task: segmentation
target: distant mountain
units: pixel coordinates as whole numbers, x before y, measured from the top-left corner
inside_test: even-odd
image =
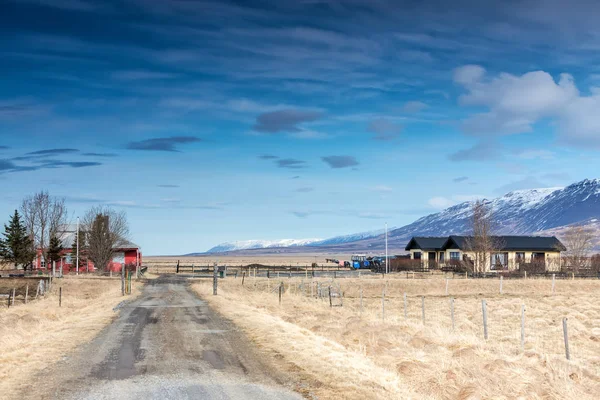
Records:
[[[256,249],[270,248],[291,247],[304,246],[309,245],[312,243],[319,242],[323,239],[283,239],[279,240],[250,240],[222,243],[208,250],[206,253],[217,253],[234,251]],[[193,253],[187,255],[196,255],[202,253]]]
[[[597,227],[597,219],[600,220],[600,179],[586,180],[561,188],[549,188],[513,191],[497,198],[484,201],[492,211],[493,223],[498,234],[530,234],[539,233],[546,234],[555,232],[560,236],[566,226],[576,224]],[[428,236],[444,236],[452,234],[464,234],[469,232],[471,223],[473,202],[463,202],[439,212],[425,216],[408,225],[398,228],[392,228],[388,233],[390,252],[401,252],[410,238],[415,235]],[[251,241],[235,243],[254,243],[243,249],[255,249],[271,247],[294,247],[294,251],[299,252],[303,245],[307,251],[342,252],[381,252],[384,248],[384,230],[368,232],[340,236],[323,240],[310,239],[298,241],[291,240],[283,241]],[[235,244],[229,243],[214,247],[208,252],[232,251],[236,248]]]
[[[316,247],[348,243],[366,239],[376,237],[384,233],[383,229],[333,237],[328,239],[307,239],[259,240],[251,240],[231,242],[222,243],[206,251],[206,253],[219,253],[244,250],[251,250],[277,248],[290,248],[304,246]],[[203,254],[201,253],[192,253],[191,255]]]

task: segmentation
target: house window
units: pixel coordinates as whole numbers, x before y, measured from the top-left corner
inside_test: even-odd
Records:
[[[460,260],[460,252],[450,252],[450,259],[453,260]]]
[[[442,252],[440,253],[439,254],[439,262],[442,263],[444,262],[445,255],[446,254]]]
[[[413,256],[415,260],[420,260],[421,258],[421,252],[415,252],[412,254],[414,254]]]
[[[516,252],[516,262],[519,263],[525,262],[525,253],[523,252]]]
[[[508,263],[508,253],[492,253],[491,258],[491,268],[494,269],[504,269],[507,267]]]

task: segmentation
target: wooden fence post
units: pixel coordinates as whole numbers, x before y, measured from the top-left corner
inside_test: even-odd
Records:
[[[14,306],[16,294],[16,290],[14,287],[12,291],[11,305]]]
[[[454,304],[454,298],[451,298],[450,301],[451,313],[451,317],[452,329],[454,332],[455,328],[455,321]]]
[[[284,285],[283,287],[283,282],[281,282],[279,286],[279,305],[281,305],[282,299],[282,293],[283,289]]]
[[[216,262],[215,261],[213,268],[213,295],[217,295],[218,283],[218,267]]]
[[[407,318],[407,296],[406,291],[403,295],[404,311],[404,316],[406,320]]]
[[[243,271],[242,280],[241,285],[242,283],[242,287],[244,285],[245,275],[246,275],[245,271]]]
[[[426,297],[422,296],[422,321],[424,325],[425,323],[425,298]]]
[[[570,360],[570,353],[568,339],[568,334],[567,321],[567,317],[563,318],[563,330],[565,349],[566,359],[569,360]]]
[[[524,351],[525,339],[525,306],[526,305],[522,304],[521,311],[521,351]]]
[[[485,300],[482,300],[482,312],[483,316],[484,334],[484,339],[486,340],[488,339],[488,335],[487,316],[487,305]]]
[[[125,273],[124,264],[122,264],[121,267],[121,286],[122,296],[126,295],[125,294]]]
[[[330,307],[332,307],[332,299],[331,286],[329,286],[328,289],[328,293],[329,297]]]
[[[25,299],[25,304],[29,303],[28,302],[28,297],[29,285],[26,286]]]
[[[552,274],[552,294],[556,293],[555,292],[555,274]]]
[[[63,306],[62,305],[62,287],[59,287],[59,307]]]
[[[448,296],[448,294],[449,280],[450,279],[446,278],[446,284],[445,291],[445,295]]]

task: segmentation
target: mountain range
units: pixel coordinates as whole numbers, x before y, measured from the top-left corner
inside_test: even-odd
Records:
[[[555,234],[560,236],[568,225],[585,225],[595,229],[600,228],[600,179],[587,179],[562,188],[548,188],[513,191],[494,199],[484,201],[492,213],[492,221],[497,234],[525,235],[530,234]],[[350,252],[370,252],[377,253],[384,250],[384,230],[345,235],[323,240],[317,239],[270,241],[253,241],[226,243],[212,248],[208,252],[218,252],[254,249],[277,248],[296,252],[303,251]],[[468,201],[453,206],[436,213],[425,216],[405,226],[390,229],[388,233],[388,245],[391,252],[401,252],[412,236],[444,236],[452,234],[464,234],[469,232],[472,214],[473,201]]]

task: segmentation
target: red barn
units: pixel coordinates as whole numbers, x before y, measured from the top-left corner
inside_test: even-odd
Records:
[[[123,265],[133,270],[142,265],[142,254],[139,246],[131,242],[126,242],[125,244],[113,250],[112,260],[107,270],[119,273]],[[62,236],[62,244],[64,249],[61,253],[61,260],[56,262],[56,269],[57,271],[62,267],[64,274],[76,270],[76,254],[72,251],[73,245],[76,235],[76,227],[69,226],[70,229],[65,232]],[[94,264],[87,256],[85,250],[80,249],[80,263],[79,272],[92,272],[96,270]],[[35,269],[49,270],[53,269],[51,263],[46,263],[42,254],[41,249],[38,249],[36,258],[33,263]]]

